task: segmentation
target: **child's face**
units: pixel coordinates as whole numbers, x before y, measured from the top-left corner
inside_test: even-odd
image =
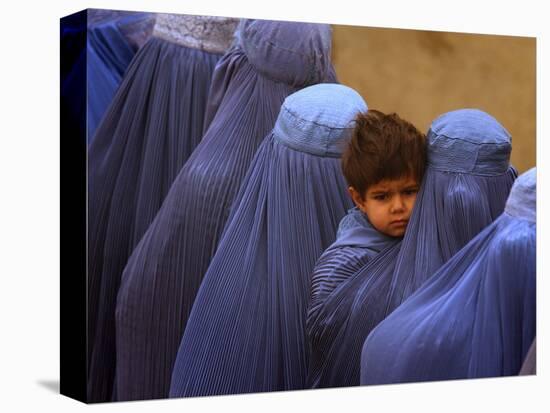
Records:
[[[411,176],[394,180],[384,180],[369,187],[362,197],[352,187],[348,188],[355,203],[367,216],[371,224],[379,231],[387,235],[394,237],[400,237],[404,235],[416,198],[419,188],[419,183]]]

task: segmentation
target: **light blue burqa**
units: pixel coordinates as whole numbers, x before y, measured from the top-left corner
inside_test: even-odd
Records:
[[[172,377],[170,397],[225,394],[300,389],[305,388],[309,354],[306,338],[306,314],[311,274],[316,261],[325,249],[333,242],[339,222],[351,205],[340,164],[340,157],[352,133],[355,116],[367,109],[365,102],[353,89],[338,84],[323,84],[306,88],[287,97],[282,106],[273,131],[268,134],[255,156],[233,205],[231,214],[216,252],[197,295],[179,350]]]

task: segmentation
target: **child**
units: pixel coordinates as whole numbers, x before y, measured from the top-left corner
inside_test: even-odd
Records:
[[[376,110],[370,110],[357,116],[355,129],[350,143],[342,158],[343,173],[349,186],[348,190],[356,206],[350,210],[339,226],[336,242],[327,249],[318,261],[313,273],[311,299],[308,314],[308,325],[316,316],[326,297],[340,284],[382,250],[397,243],[404,234],[415,202],[426,164],[426,137],[410,123],[402,119],[396,114],[385,114]],[[317,387],[319,378],[310,373],[309,382],[310,387]],[[315,337],[310,337],[311,345],[315,346]],[[317,370],[312,359],[313,372]]]
[[[364,114],[360,114],[356,120],[356,126],[351,143],[343,157],[343,173],[349,185],[349,192],[358,209],[364,213],[373,227],[383,234],[392,237],[402,237],[405,231],[425,168],[426,156],[425,136],[412,125],[395,114],[386,115],[376,110],[371,110]]]
[[[341,267],[348,271],[331,271],[343,278],[336,287],[326,293],[320,288],[322,300],[314,301],[308,316],[308,332],[312,349],[309,375],[311,384],[317,387],[360,385],[360,361],[362,345],[370,332],[429,278],[463,246],[501,213],[516,174],[515,169],[509,165],[511,146],[511,136],[498,121],[485,112],[475,109],[461,109],[444,114],[433,121],[426,138],[426,167],[421,186],[415,201],[416,206],[410,218],[402,241],[396,241],[367,260],[358,270],[350,269],[352,260],[343,255],[339,262],[333,259],[333,267]],[[315,275],[322,280],[323,274]],[[358,268],[362,263],[353,264]]]

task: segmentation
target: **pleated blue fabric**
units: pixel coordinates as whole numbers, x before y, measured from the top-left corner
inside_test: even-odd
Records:
[[[170,397],[195,396],[300,389],[305,387],[308,359],[305,324],[310,277],[314,264],[325,248],[333,242],[339,222],[351,205],[340,164],[340,157],[351,136],[355,116],[367,108],[362,98],[353,89],[337,84],[314,85],[291,95],[284,102],[274,128],[257,152],[234,203],[230,217],[217,250],[198,293],[179,350],[172,377]]]
[[[210,107],[212,119],[204,137],[177,177],[160,211],[130,258],[124,272],[116,309],[117,383],[120,399],[142,399],[168,397],[171,376],[179,345],[195,296],[217,246],[235,195],[259,145],[272,128],[284,99],[298,88],[325,81],[330,59],[331,30],[329,25],[266,21],[246,21],[241,28],[239,42],[222,58],[214,76],[214,84],[222,87],[210,94],[216,96]]]
[[[130,44],[119,28],[119,24],[132,20],[149,18],[145,16],[132,14],[119,19],[113,19],[88,26],[88,33],[87,63],[88,71],[88,97],[87,140],[89,145],[92,140],[99,123],[112,100],[128,66],[136,51]]]
[[[88,390],[89,402],[111,400],[115,371],[115,303],[122,273],[131,253],[154,218],[179,171],[201,139],[207,98],[214,68],[221,55],[187,47],[154,36],[136,53],[110,106],[99,126],[88,153],[88,310],[88,336],[90,360]]]
[[[319,312],[323,307],[329,296],[342,284],[362,268],[380,252],[397,244],[402,239],[388,236],[375,229],[369,221],[367,216],[358,207],[349,210],[347,215],[340,222],[335,242],[324,252],[316,263],[311,280],[311,294],[308,309],[308,325],[312,325]],[[312,333],[309,337],[309,345],[314,349],[310,363],[308,378],[308,387],[319,387],[324,359],[332,357],[322,348],[323,342]]]
[[[475,109],[462,109],[444,114],[433,122],[427,136],[427,149],[428,165],[403,240],[383,249],[356,272],[353,259],[343,256],[339,272],[355,272],[341,277],[342,281],[320,302],[315,302],[308,315],[308,333],[312,349],[312,355],[308,381],[309,387],[330,387],[360,385],[360,356],[363,343],[373,328],[385,318],[470,240],[501,214],[516,174],[515,169],[509,166],[511,139],[507,131],[490,115]]]
[[[146,13],[127,12],[91,9],[86,12],[85,22],[80,29],[70,24],[64,27],[61,34],[62,52],[62,59],[69,64],[62,68],[62,96],[69,101],[68,109],[77,117],[79,113],[86,112],[87,117],[81,127],[82,132],[86,132],[87,144],[91,142],[98,124],[111,102],[125,72],[137,49],[137,43],[130,41],[137,36],[144,38],[150,33],[149,28],[153,19],[153,15]],[[78,38],[85,39],[86,47],[79,50],[77,57],[73,46]],[[86,107],[80,104],[83,92],[85,96]],[[86,78],[80,75],[85,74]]]
[[[364,344],[361,361],[361,384],[380,384],[517,375],[535,338],[536,328],[536,169],[533,168],[519,177],[512,188],[505,210],[499,218],[472,240],[451,259],[441,269],[370,334]]]

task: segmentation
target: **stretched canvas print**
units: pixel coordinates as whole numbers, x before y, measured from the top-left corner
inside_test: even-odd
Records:
[[[61,297],[61,393],[88,403],[158,399],[536,374],[536,289],[535,38],[392,29],[245,18],[111,10],[88,9],[60,19],[61,188],[71,187],[72,203],[61,209],[78,208],[80,220],[62,226]]]

